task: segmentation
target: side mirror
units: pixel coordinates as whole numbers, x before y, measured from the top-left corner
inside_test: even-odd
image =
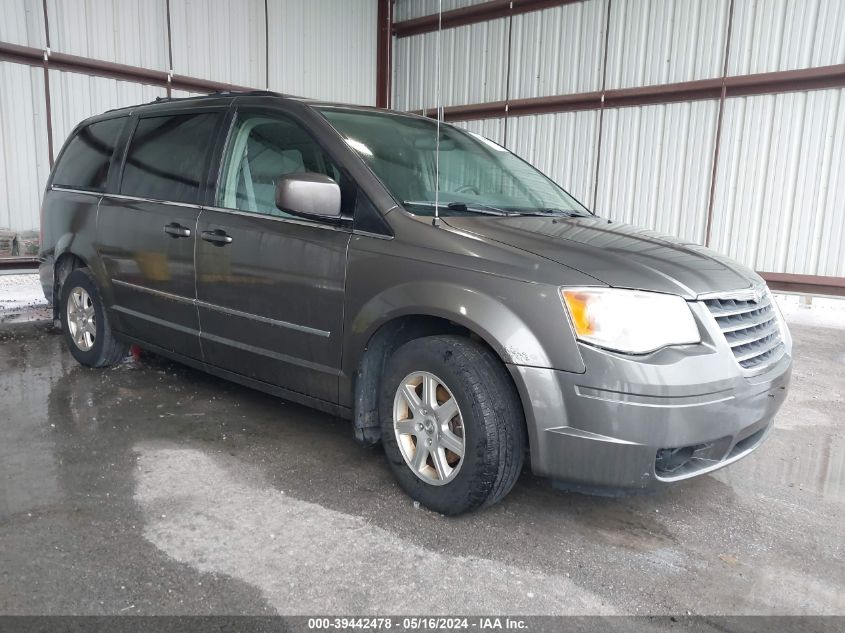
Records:
[[[275,193],[275,205],[282,211],[309,216],[329,218],[339,218],[341,214],[341,195],[340,188],[336,182],[326,175],[312,172],[299,173],[281,176],[277,181]]]

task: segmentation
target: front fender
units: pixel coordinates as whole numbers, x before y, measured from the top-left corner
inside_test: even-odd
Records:
[[[349,321],[347,358],[351,367],[356,367],[370,338],[384,324],[401,317],[415,315],[438,317],[457,323],[479,336],[508,364],[561,369],[581,373],[585,369],[555,289],[544,285],[500,278],[489,279],[496,287],[496,293],[445,280],[407,281],[392,286],[373,296],[358,309]]]
[[[351,328],[353,334],[360,332],[367,341],[381,325],[398,317],[414,315],[432,316],[450,320],[474,332],[492,347],[506,363],[549,367],[549,357],[542,345],[531,333],[524,322],[509,309],[491,297],[458,285],[442,283],[422,282],[418,283],[407,283],[391,288],[370,300],[359,313]]]

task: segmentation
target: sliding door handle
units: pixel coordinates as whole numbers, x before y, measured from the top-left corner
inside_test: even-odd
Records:
[[[203,231],[201,234],[201,239],[217,246],[223,246],[229,244],[233,241],[233,238],[220,229],[218,229],[211,231]]]
[[[164,232],[174,238],[186,238],[191,236],[192,232],[189,228],[183,226],[175,222],[172,222],[164,227]]]

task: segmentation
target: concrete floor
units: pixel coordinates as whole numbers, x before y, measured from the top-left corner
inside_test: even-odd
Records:
[[[845,614],[843,511],[845,507],[845,330],[793,325],[795,360],[793,389],[770,438],[756,453],[729,468],[655,495],[610,499],[557,492],[546,482],[525,474],[505,503],[453,520],[416,508],[394,483],[380,452],[355,445],[347,423],[151,356],[98,372],[77,365],[63,347],[62,338],[42,322],[0,327],[0,614],[413,613],[624,614],[797,614]]]

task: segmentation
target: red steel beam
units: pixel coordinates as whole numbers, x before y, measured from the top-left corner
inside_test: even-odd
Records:
[[[720,99],[724,88],[726,97],[732,97],[845,87],[845,63],[821,67],[698,80],[640,87],[530,98],[446,107],[444,111],[444,118],[448,121],[472,120],[536,114],[544,114],[582,110],[593,110],[610,107],[615,108],[714,99]],[[419,114],[435,116],[435,109],[415,111]]]
[[[390,104],[392,64],[391,54],[392,48],[392,23],[393,0],[378,0],[377,23],[376,92],[376,107],[383,108],[388,108]]]
[[[135,82],[167,88],[168,83],[175,89],[200,92],[210,92],[230,90],[254,90],[254,88],[180,75],[174,75],[172,81],[168,82],[168,72],[122,64],[57,52],[51,52],[48,59],[50,69]],[[6,61],[34,66],[43,66],[45,52],[41,49],[4,42],[0,42],[0,61]]]
[[[585,0],[511,0],[493,0],[453,10],[442,12],[442,28],[446,29],[478,23],[501,18],[584,1]],[[395,36],[402,37],[437,31],[439,22],[437,13],[416,18],[393,23],[392,31]]]
[[[825,295],[841,297],[845,297],[845,277],[824,276],[786,273],[759,272],[772,290],[779,291],[818,295]]]
[[[39,261],[38,257],[24,256],[13,256],[11,257],[0,257],[0,270],[15,269],[35,269],[39,266]]]

